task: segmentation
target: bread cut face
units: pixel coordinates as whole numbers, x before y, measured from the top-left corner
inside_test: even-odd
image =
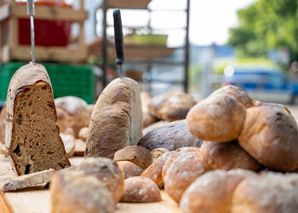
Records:
[[[52,168],[57,170],[71,166],[66,154],[62,141],[59,135],[59,128],[57,124],[57,116],[51,87],[49,79],[45,81],[42,79],[38,80],[40,76],[36,76],[34,72],[41,72],[45,75],[47,75],[46,71],[43,67],[39,67],[39,69],[30,72],[30,66],[39,66],[34,64],[25,65],[25,69],[20,68],[12,79],[10,84],[7,103],[8,107],[7,120],[8,123],[6,131],[7,135],[6,144],[10,158],[16,170],[19,175],[27,174]],[[36,82],[32,82],[24,83],[25,87],[19,84],[21,78],[25,82],[28,76],[23,77],[22,72],[26,72],[31,73],[33,79],[36,78]]]

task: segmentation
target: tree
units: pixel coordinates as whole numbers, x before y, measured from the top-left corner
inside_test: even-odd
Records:
[[[292,62],[298,60],[298,15],[297,0],[258,0],[247,7],[238,11],[239,26],[230,29],[229,34],[228,44],[234,46],[238,55],[246,57],[266,57],[270,49],[275,48],[286,48],[289,50]]]

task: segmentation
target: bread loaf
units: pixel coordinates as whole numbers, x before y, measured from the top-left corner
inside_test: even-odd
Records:
[[[116,162],[121,161],[130,161],[141,167],[143,169],[145,169],[152,164],[153,160],[152,155],[150,151],[141,146],[133,145],[135,146],[128,146],[124,148],[117,151],[114,156],[114,159]]]
[[[192,213],[200,212],[219,213],[229,213],[231,209],[232,205],[233,194],[236,187],[243,179],[256,175],[255,173],[246,170],[240,169],[235,169],[227,172],[222,170],[217,170],[211,171],[197,178],[187,189],[184,193],[181,199],[180,206],[183,212]],[[240,212],[246,212],[243,208],[243,211],[237,211]]]
[[[240,146],[261,163],[272,169],[283,171],[294,171],[298,166],[298,131],[296,122],[287,108],[281,105],[275,104],[263,103],[258,106],[252,107],[247,109],[246,117],[242,131],[238,139]]]
[[[78,138],[79,132],[81,128],[89,126],[90,116],[88,109],[88,104],[82,99],[78,97],[72,96],[64,96],[66,97],[62,97],[55,99],[55,101],[56,107],[61,109],[61,108],[66,112],[67,116],[62,117],[58,116],[58,123],[60,127],[62,132],[64,131],[64,126],[65,124],[66,128],[70,127],[74,130],[75,134],[75,137]],[[63,123],[63,127],[59,124]]]
[[[144,170],[139,166],[134,163],[133,163],[129,161],[121,161],[117,162],[117,163],[122,172],[124,176],[124,180],[125,179],[136,176],[140,176],[142,174]]]
[[[142,129],[144,130],[142,130],[143,136],[144,136],[149,132],[153,130],[166,124],[171,123],[168,121],[161,121],[163,120],[156,122]]]
[[[121,202],[143,203],[148,203],[161,201],[161,195],[159,189],[155,183],[150,179],[145,177],[132,177],[125,180],[125,192],[121,198]]]
[[[100,212],[107,213],[113,213],[115,208],[112,196],[110,192],[103,183],[99,181],[96,177],[92,176],[87,176],[81,171],[69,169],[67,170],[58,172],[52,176],[51,181],[50,189],[51,199],[52,213],[68,213],[81,212],[96,213]]]
[[[165,148],[171,151],[175,150],[182,147],[200,147],[202,143],[202,141],[191,134],[187,126],[186,120],[180,120],[182,121],[177,121],[167,124],[155,129],[148,133],[139,141],[138,145],[142,146],[152,151],[153,149],[158,148]]]
[[[240,147],[237,140],[235,140],[230,142],[220,143],[205,141],[204,142],[200,149],[201,152],[211,169],[215,170],[216,169],[230,170],[234,168],[239,168],[256,171],[262,166],[255,159]]]
[[[179,92],[169,92],[171,93],[161,94],[153,97],[149,103],[149,111],[153,116],[163,120],[172,121],[185,119],[188,112],[195,104],[196,103],[194,99],[191,95],[185,93]]]
[[[175,202],[179,203],[183,193],[196,178],[206,173],[209,169],[208,165],[200,154],[196,152],[187,152],[189,153],[184,153],[179,156],[172,164],[168,170],[164,179],[164,184],[165,190],[168,194]]]
[[[291,213],[297,212],[298,206],[298,174],[286,174],[286,175],[279,173],[267,172],[260,175],[247,178],[240,183],[236,188],[234,192],[231,211],[229,211],[233,213],[244,212],[268,213],[283,212],[287,212]]]
[[[18,174],[19,175],[27,174],[52,168],[56,170],[62,169],[70,166],[70,163],[66,155],[63,143],[59,135],[59,128],[57,124],[57,117],[51,84],[46,70],[42,65],[30,63],[18,69],[11,79],[7,94],[6,133],[6,145],[10,159]]]
[[[89,136],[87,140],[86,157],[97,157],[99,156],[113,158],[115,152],[129,145],[136,145],[142,136],[142,115],[139,90],[138,85],[134,80],[127,78],[118,79],[112,81],[104,90],[99,97],[97,101],[91,117],[92,117],[89,127]]]
[[[111,159],[98,157],[99,158],[86,158],[77,168],[77,170],[79,170],[83,171],[85,175],[91,175],[96,177],[111,193],[115,204],[117,204],[119,201],[121,197],[124,192],[124,178],[122,173],[117,163],[112,160]]]

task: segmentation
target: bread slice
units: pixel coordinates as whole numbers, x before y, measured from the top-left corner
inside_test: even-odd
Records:
[[[13,166],[19,175],[23,175],[52,168],[56,170],[69,167],[70,163],[66,155],[63,143],[59,135],[59,128],[57,124],[57,117],[51,84],[46,70],[42,65],[30,63],[18,69],[12,78],[8,89],[7,102],[6,127],[6,145],[8,153]]]

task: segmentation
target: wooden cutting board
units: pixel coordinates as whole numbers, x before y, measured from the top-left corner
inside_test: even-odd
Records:
[[[7,213],[11,212],[20,213],[18,212],[27,213],[31,213],[35,212],[42,213],[50,213],[51,211],[50,193],[49,190],[42,187],[36,187],[28,189],[22,190],[15,192],[7,192],[3,193],[4,200],[2,200],[0,195],[0,212]],[[182,213],[182,211],[176,203],[169,197],[165,191],[161,190],[162,202],[141,204],[129,203],[118,203],[116,207],[116,213],[156,213]],[[4,181],[17,176],[14,173],[8,160],[5,156],[0,154],[0,187],[2,187]],[[80,157],[70,158],[72,165],[77,165],[84,159]],[[8,207],[1,204],[6,202]]]

